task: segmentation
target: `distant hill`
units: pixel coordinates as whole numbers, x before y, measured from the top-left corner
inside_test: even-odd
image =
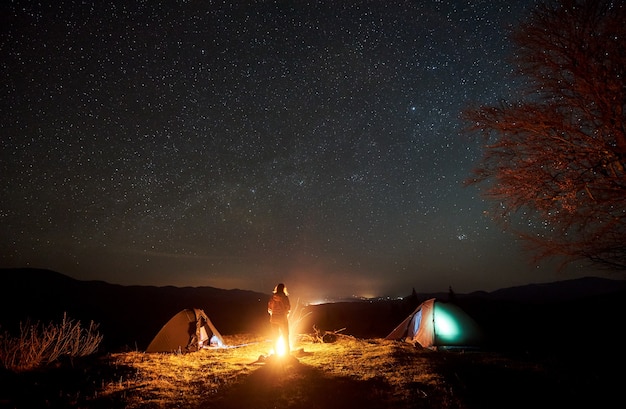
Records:
[[[494,291],[486,294],[487,298],[514,301],[545,303],[568,301],[582,298],[608,295],[626,290],[626,280],[616,280],[594,277],[586,277],[584,278],[574,279],[549,283],[531,284],[507,288]]]
[[[200,308],[205,311],[218,330],[224,334],[266,333],[269,329],[266,305],[268,294],[236,289],[228,290],[211,287],[186,287],[124,286],[98,281],[80,281],[54,271],[24,268],[20,269],[0,269],[0,330],[17,331],[22,322],[58,322],[66,312],[70,318],[80,320],[86,325],[91,321],[100,324],[99,330],[104,336],[103,347],[108,350],[129,349],[143,350],[160,329],[173,315],[186,308]],[[575,325],[574,320],[580,319],[581,311],[571,312],[567,310],[584,304],[589,300],[608,308],[624,309],[626,297],[626,281],[591,278],[584,278],[559,282],[513,287],[495,291],[455,295],[453,301],[461,306],[500,341],[518,340],[519,323],[542,325],[548,330]],[[299,312],[306,316],[297,330],[304,333],[312,333],[314,324],[319,330],[333,331],[343,329],[343,333],[362,338],[384,337],[421,302],[429,298],[448,299],[448,293],[428,293],[406,298],[402,300],[333,303],[302,307]],[[541,316],[545,324],[537,324],[536,316]]]

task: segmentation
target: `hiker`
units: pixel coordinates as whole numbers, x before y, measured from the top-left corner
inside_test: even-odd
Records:
[[[270,315],[270,321],[272,336],[275,346],[275,352],[278,352],[279,340],[280,336],[282,335],[285,345],[286,354],[290,354],[289,335],[289,325],[288,318],[291,308],[287,290],[283,283],[279,283],[273,291],[273,293],[268,302],[268,312]]]

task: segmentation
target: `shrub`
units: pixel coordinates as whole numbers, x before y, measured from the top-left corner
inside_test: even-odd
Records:
[[[20,324],[20,332],[19,336],[13,336],[7,332],[0,334],[0,362],[5,368],[16,371],[23,371],[28,370],[57,361],[63,357],[72,358],[86,356],[96,352],[101,342],[103,337],[97,330],[99,325],[91,321],[88,328],[82,328],[80,321],[76,321],[67,317],[65,312],[61,323],[50,322],[47,326],[38,322],[32,325],[28,322]]]

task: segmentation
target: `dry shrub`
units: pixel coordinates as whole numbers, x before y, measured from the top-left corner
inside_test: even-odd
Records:
[[[39,322],[32,324],[28,321],[20,324],[20,332],[18,336],[13,336],[7,332],[0,335],[0,361],[5,368],[15,371],[23,371],[33,369],[56,361],[63,357],[73,358],[86,356],[96,352],[102,340],[103,336],[97,331],[98,325],[91,321],[88,328],[82,328],[80,321],[73,320],[64,314],[61,323],[50,322],[46,325]]]

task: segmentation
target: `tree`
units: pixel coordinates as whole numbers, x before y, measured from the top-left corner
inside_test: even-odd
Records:
[[[456,301],[456,295],[451,286],[449,286],[448,293],[448,301],[455,303]]]
[[[587,261],[596,266],[616,270],[626,270],[626,132],[624,123],[626,99],[626,5],[620,1],[594,0],[565,0],[541,4],[530,14],[529,19],[511,32],[511,39],[516,51],[512,58],[521,82],[519,100],[503,102],[496,106],[474,106],[461,113],[466,125],[465,134],[481,136],[485,142],[483,155],[466,184],[481,186],[486,197],[494,201],[496,210],[491,216],[521,236],[536,261],[555,257],[561,259],[561,267],[576,261]]]

